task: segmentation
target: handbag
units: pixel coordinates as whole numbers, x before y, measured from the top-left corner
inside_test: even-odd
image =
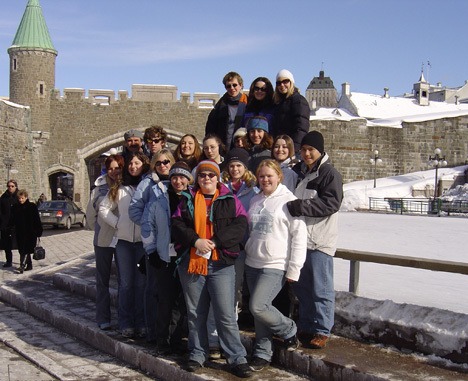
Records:
[[[45,250],[40,244],[40,238],[37,239],[36,247],[34,248],[33,257],[34,260],[43,260],[45,257]]]

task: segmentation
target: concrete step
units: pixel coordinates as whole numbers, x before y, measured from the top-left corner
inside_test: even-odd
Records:
[[[84,255],[63,265],[34,271],[20,281],[6,282],[0,289],[0,298],[12,305],[38,318],[100,350],[162,380],[172,380],[179,378],[184,380],[207,379],[226,380],[235,378],[227,370],[222,361],[213,362],[210,367],[204,368],[202,373],[190,374],[182,370],[183,358],[179,356],[160,356],[153,347],[148,345],[143,341],[125,339],[115,331],[104,332],[97,328],[94,319],[94,255]],[[317,351],[302,348],[292,353],[276,349],[273,361],[275,366],[254,375],[253,380],[275,379],[280,380],[334,380],[347,381],[400,380],[404,381],[435,380],[459,381],[468,379],[468,374],[456,370],[444,368],[429,364],[427,358],[403,354],[378,345],[371,345],[333,336],[327,348]],[[250,349],[253,336],[252,332],[242,331],[243,344]],[[117,293],[113,290],[114,299]]]

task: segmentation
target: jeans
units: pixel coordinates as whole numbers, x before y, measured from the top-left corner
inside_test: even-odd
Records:
[[[96,272],[95,276],[96,280],[96,321],[98,325],[104,323],[110,323],[111,319],[111,309],[110,307],[111,301],[109,289],[109,285],[111,274],[112,262],[115,250],[113,247],[106,247],[94,246],[96,268]]]
[[[293,320],[285,316],[276,308],[272,304],[273,300],[278,294],[285,283],[285,271],[276,269],[264,268],[253,268],[247,265],[245,267],[245,274],[250,294],[250,299],[249,308],[254,318],[255,330],[255,344],[253,352],[254,356],[270,361],[273,354],[272,343],[273,335],[284,339],[289,338],[295,335],[297,331],[296,325]]]
[[[210,303],[212,306],[221,347],[228,363],[233,366],[247,362],[245,357],[246,351],[241,342],[235,311],[235,270],[233,265],[228,265],[211,261],[208,262],[208,272],[206,276],[187,273],[189,258],[188,254],[179,265],[178,270],[185,297],[188,316],[189,336],[188,341],[189,359],[202,364],[208,359],[209,351],[207,322]]]
[[[115,251],[115,257],[119,275],[118,298],[118,313],[119,327],[121,330],[129,328],[143,329],[145,326],[144,301],[146,277],[138,269],[137,265],[145,254],[142,243],[140,242],[131,242],[123,240],[118,240]]]
[[[299,301],[299,311],[298,328],[301,333],[306,333],[313,334],[318,333],[329,336],[334,323],[335,299],[333,261],[333,257],[317,250],[308,250],[306,260],[300,274],[299,281],[293,284],[294,291]]]

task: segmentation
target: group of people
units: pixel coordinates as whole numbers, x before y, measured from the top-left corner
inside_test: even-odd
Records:
[[[8,268],[13,266],[13,255],[12,250],[17,249],[20,255],[20,264],[17,270],[20,274],[33,268],[31,257],[37,244],[38,237],[41,237],[43,230],[36,204],[30,201],[27,190],[23,189],[18,189],[18,184],[16,180],[10,179],[7,182],[7,189],[0,197],[0,241],[1,247],[5,252],[6,259],[2,268]]]
[[[109,283],[114,255],[118,274],[118,323],[121,334],[127,337],[139,337],[155,343],[160,350],[188,352],[186,368],[191,372],[198,371],[219,349],[236,376],[246,378],[268,366],[273,356],[273,336],[290,352],[300,345],[311,348],[323,348],[328,341],[334,321],[333,257],[337,241],[337,215],[343,196],[341,175],[331,164],[324,148],[324,137],[317,131],[308,132],[310,111],[307,102],[295,86],[293,75],[286,69],[277,74],[275,89],[267,77],[258,77],[252,82],[248,96],[242,92],[243,81],[239,73],[229,72],[222,80],[227,91],[209,114],[202,144],[191,133],[183,136],[173,151],[167,148],[167,133],[160,126],[153,126],[142,132],[135,130],[126,131],[123,155],[109,155],[105,161],[105,172],[96,180],[87,209],[88,224],[93,228],[96,263],[96,317],[99,327],[104,330],[111,329]],[[249,309],[254,319],[255,341],[251,358],[247,362],[247,353],[241,342],[236,313],[241,305]],[[299,302],[299,314],[296,320],[273,302],[286,286],[294,292]],[[248,306],[243,304],[245,291],[249,293]],[[244,280],[248,290],[243,290]]]

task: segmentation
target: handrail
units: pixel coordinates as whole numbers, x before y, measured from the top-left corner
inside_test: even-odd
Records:
[[[468,263],[414,257],[368,252],[343,249],[336,249],[335,257],[351,261],[350,262],[349,292],[357,293],[359,285],[359,272],[360,262],[366,262],[414,268],[436,271],[448,272],[468,275]]]

